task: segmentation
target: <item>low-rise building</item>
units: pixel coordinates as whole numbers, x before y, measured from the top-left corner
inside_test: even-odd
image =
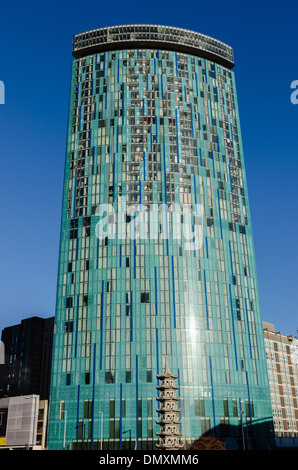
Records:
[[[46,446],[46,436],[48,412],[48,400],[40,400],[38,395],[29,395],[25,396],[0,398],[0,450],[7,449],[13,450],[16,449],[22,449],[43,450]]]
[[[267,322],[263,322],[264,335],[268,369],[273,417],[274,419],[274,427],[277,446],[298,446],[298,345],[298,340],[290,335],[284,335],[280,332],[276,332],[273,324]]]

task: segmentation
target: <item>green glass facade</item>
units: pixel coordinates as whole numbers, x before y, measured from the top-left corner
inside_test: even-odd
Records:
[[[245,171],[231,49],[208,38],[207,46],[174,45],[175,30],[185,38],[194,33],[176,28],[168,28],[169,38],[162,37],[161,27],[152,27],[155,40],[146,37],[142,42],[135,33],[134,42],[126,42],[134,28],[119,27],[112,47],[103,35],[109,27],[75,37],[71,81],[61,234],[52,375],[48,445],[50,449],[61,449],[69,444],[74,449],[154,449],[157,442],[157,374],[162,373],[166,355],[171,371],[178,376],[181,413],[181,431],[187,444],[209,432],[222,439],[232,438],[240,446],[264,448],[272,444],[272,416]],[[186,226],[195,237],[186,238]],[[144,38],[147,31],[140,26]],[[189,213],[182,213],[187,205]]]

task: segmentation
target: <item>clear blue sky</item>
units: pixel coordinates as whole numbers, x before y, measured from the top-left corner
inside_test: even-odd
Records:
[[[172,25],[194,30],[214,37],[232,46],[234,50],[236,79],[254,236],[262,314],[263,319],[272,323],[285,334],[296,334],[298,294],[297,220],[298,144],[298,106],[290,103],[290,83],[298,78],[298,51],[297,28],[298,6],[296,1],[273,2],[263,1],[160,1],[63,1],[40,2],[27,0],[10,2],[1,5],[0,33],[1,44],[0,77],[6,88],[6,105],[0,105],[1,204],[0,259],[0,330],[33,315],[54,316],[56,291],[62,194],[72,42],[72,35],[90,29],[117,24],[146,23]]]

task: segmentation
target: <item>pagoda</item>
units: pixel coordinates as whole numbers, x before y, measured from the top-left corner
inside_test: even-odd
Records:
[[[161,395],[157,399],[160,403],[160,408],[156,410],[161,416],[159,421],[155,422],[161,426],[160,431],[155,434],[159,436],[159,444],[155,445],[162,450],[180,450],[184,445],[180,439],[181,433],[179,428],[180,428],[181,421],[178,414],[181,410],[181,408],[177,407],[180,397],[176,395],[176,391],[180,388],[173,383],[178,377],[178,375],[173,375],[170,371],[168,364],[167,355],[165,361],[165,367],[162,375],[156,375],[157,379],[161,380],[161,384],[155,388],[161,391]]]

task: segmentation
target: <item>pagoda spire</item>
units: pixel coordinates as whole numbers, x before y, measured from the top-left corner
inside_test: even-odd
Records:
[[[178,375],[173,375],[169,369],[168,360],[167,356],[165,356],[165,362],[164,371],[162,375],[157,375],[157,378],[161,380],[163,380],[163,378],[168,377],[168,378],[170,377],[174,379],[177,379],[178,377]]]
[[[180,388],[173,383],[179,376],[172,374],[169,368],[167,355],[165,358],[165,365],[163,373],[160,375],[156,375],[157,379],[161,380],[161,384],[155,388],[161,391],[161,395],[157,399],[160,403],[160,407],[156,411],[161,415],[160,419],[155,422],[161,426],[160,431],[155,434],[159,436],[159,443],[157,447],[163,450],[178,450],[184,447],[180,439],[181,433],[179,428],[181,423],[178,414],[181,410],[177,405],[181,397],[176,396],[176,391]]]

